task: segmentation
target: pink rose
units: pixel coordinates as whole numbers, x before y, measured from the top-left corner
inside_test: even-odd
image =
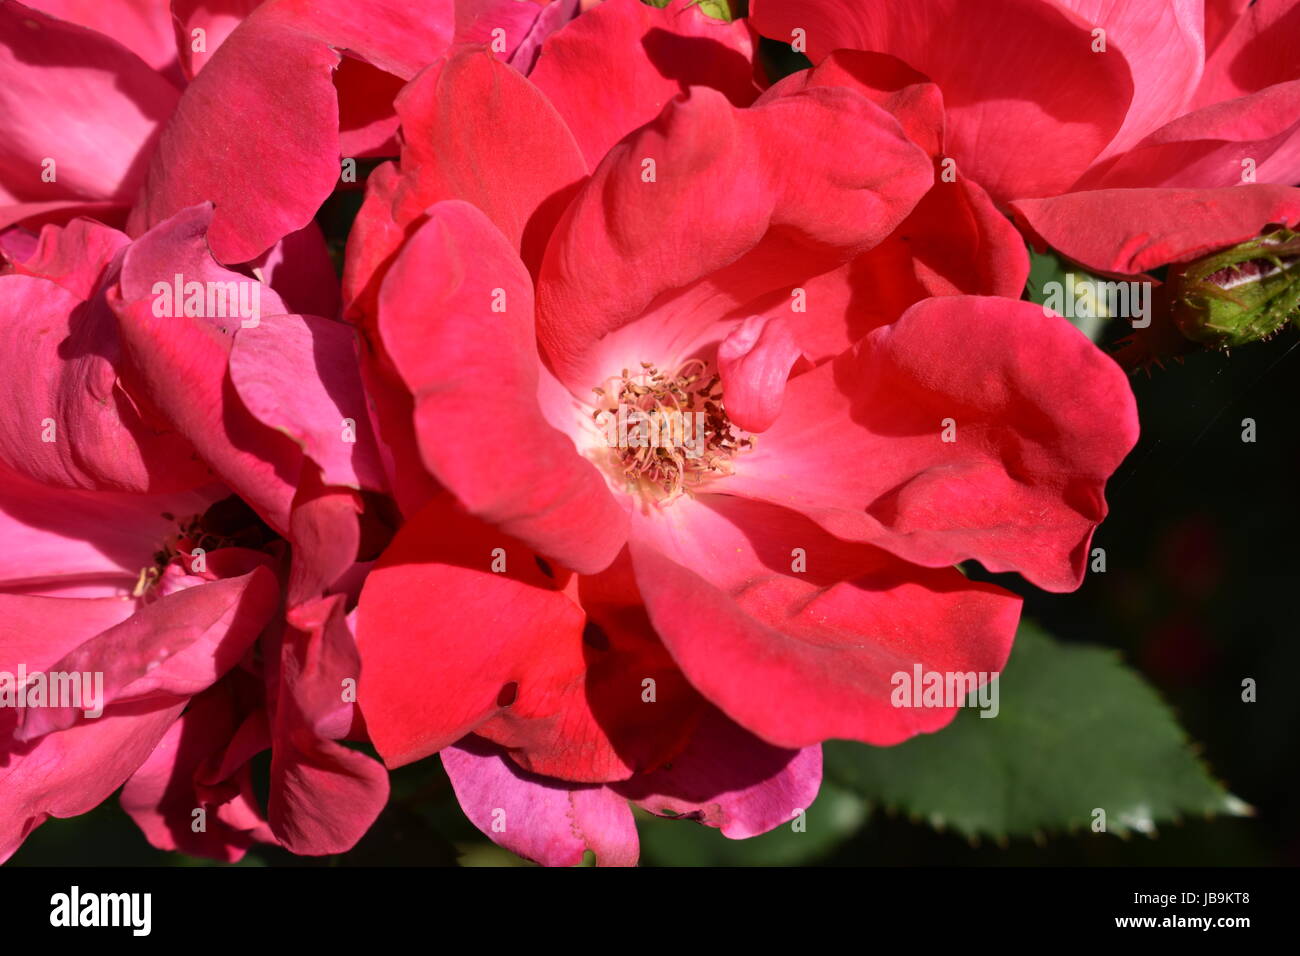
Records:
[[[951,567],[970,558],[1059,592],[1079,585],[1092,530],[1104,515],[1103,483],[1136,441],[1136,413],[1123,372],[1066,322],[1016,299],[1026,269],[1022,242],[979,189],[935,179],[937,116],[920,97],[805,77],[758,94],[745,25],[714,23],[683,3],[658,12],[632,0],[609,0],[548,39],[530,80],[476,52],[456,50],[416,78],[400,95],[402,162],[377,169],[349,245],[346,309],[366,334],[365,375],[405,525],[366,581],[358,612],[362,707],[375,745],[391,767],[440,751],[465,810],[491,838],[541,862],[570,863],[588,847],[605,863],[636,859],[628,800],[749,835],[791,819],[815,792],[819,742],[832,736],[888,745],[947,724],[956,710],[894,707],[892,676],[902,669],[995,673],[1011,648],[1020,600]],[[700,455],[610,444],[609,413],[625,405],[703,415]]]

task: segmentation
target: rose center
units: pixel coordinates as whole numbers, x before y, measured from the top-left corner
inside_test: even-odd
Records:
[[[669,502],[708,481],[734,472],[732,460],[738,453],[752,449],[757,439],[734,426],[725,413],[720,378],[704,361],[694,358],[670,373],[649,362],[640,363],[640,372],[632,373],[627,369],[594,389],[597,404],[591,415],[604,440],[597,454],[609,474],[625,485],[627,491],[660,503]]]
[[[252,550],[270,551],[278,537],[241,498],[231,495],[212,504],[204,513],[181,517],[165,514],[164,518],[175,522],[176,531],[166,536],[153,556],[153,564],[141,567],[131,596],[149,601],[159,596],[155,590],[168,566],[178,560],[186,573],[199,573],[206,568],[206,553],[228,547],[240,547]]]

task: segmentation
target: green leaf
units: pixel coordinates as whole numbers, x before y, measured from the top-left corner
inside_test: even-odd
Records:
[[[665,819],[637,810],[642,864],[668,866],[792,866],[813,862],[830,852],[859,829],[865,820],[865,809],[857,795],[824,781],[819,795],[805,815],[802,831],[796,831],[790,822],[762,835],[742,840],[728,839],[719,830],[688,820]]]
[[[1048,297],[1048,283],[1056,283],[1059,291],[1067,287],[1067,276],[1073,274],[1075,282],[1096,282],[1101,281],[1098,277],[1067,261],[1052,251],[1037,253],[1032,247],[1028,249],[1031,267],[1024,292],[1024,298],[1033,303],[1042,305]],[[1094,298],[1085,303],[1093,309],[1092,314],[1070,316],[1068,311],[1066,318],[1094,342],[1100,340],[1110,316],[1105,314],[1107,304]]]
[[[1106,832],[1127,836],[1133,831],[1154,835],[1156,824],[1191,814],[1250,815],[1252,809],[1215,782],[1195,755],[1170,711],[1141,677],[1126,667],[1117,652],[1092,646],[1060,644],[1030,624],[1022,623],[1009,663],[998,679],[998,716],[983,719],[974,708],[963,708],[948,728],[887,749],[834,740],[824,746],[827,777],[892,810],[900,810],[939,829],[950,828],[969,838],[1041,835],[1048,831],[1092,828],[1095,809],[1105,810]]]

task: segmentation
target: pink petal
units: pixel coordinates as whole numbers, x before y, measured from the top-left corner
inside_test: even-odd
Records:
[[[435,0],[413,5],[401,0],[371,0],[362,6],[349,0],[278,0],[260,5],[234,29],[188,87],[163,135],[150,169],[145,195],[132,212],[129,231],[138,234],[194,203],[213,200],[218,210],[210,237],[215,257],[226,264],[254,260],[282,237],[306,226],[340,177],[340,112],[333,77],[342,51],[384,72],[407,80],[445,49],[452,37],[453,0]],[[247,156],[258,156],[259,174],[250,179],[245,168]],[[212,142],[239,143],[238,150],[211,150]]]
[[[486,836],[520,856],[547,866],[573,866],[582,862],[586,851],[591,850],[601,866],[634,866],[640,849],[634,820],[625,800],[604,787],[585,787],[529,774],[515,767],[491,745],[471,737],[442,751],[442,762],[464,813]]]
[[[705,495],[694,501],[680,501],[636,527],[631,547],[637,580],[656,630],[691,683],[730,718],[772,745],[788,748],[806,747],[829,738],[847,738],[884,746],[945,726],[955,714],[955,708],[899,708],[892,701],[895,675],[919,665],[928,671],[990,674],[1000,669],[1009,651],[1019,615],[1020,599],[994,586],[971,583],[953,568],[929,570],[912,566],[870,546],[840,542],[792,511],[720,495]],[[794,572],[798,547],[807,570]]]
[[[144,60],[153,69],[179,82],[180,75],[172,75],[177,65],[177,46],[172,27],[172,12],[169,0],[129,0],[125,2],[106,2],[102,0],[33,0],[27,5],[58,19],[83,26],[112,38]]]
[[[388,265],[404,239],[404,227],[394,219],[394,197],[402,178],[396,163],[385,162],[376,167],[367,178],[365,197],[348,236],[342,287],[345,317],[351,319],[363,314],[373,314],[379,284]]]
[[[543,94],[515,71],[479,50],[459,50],[424,71],[403,92],[396,106],[406,132],[401,166],[404,178],[394,196],[393,217],[404,227],[439,200],[459,199],[473,204],[487,216],[532,268],[540,259],[550,232],[574,186],[586,176],[587,167],[567,126]],[[472,122],[466,123],[465,102],[476,103]],[[503,139],[498,130],[509,128],[512,135]]]
[[[21,262],[15,262],[8,271],[21,275],[31,275],[58,283],[83,301],[91,299],[106,270],[120,251],[129,244],[129,239],[117,230],[90,219],[74,219],[65,226],[47,225],[41,228],[36,249]]]
[[[263,315],[257,327],[241,328],[232,345],[229,360],[230,379],[245,408],[264,425],[288,436],[321,470],[325,484],[350,488],[382,490],[386,483],[371,427],[360,375],[357,337],[353,328],[340,322],[304,315]]]
[[[338,107],[331,77],[340,56],[320,42],[265,16],[254,15],[242,22],[189,85],[162,135],[149,167],[148,180],[128,222],[128,232],[138,236],[195,203],[212,201],[217,207],[208,239],[215,257],[223,263],[237,263],[255,259],[283,237],[305,227],[339,178]],[[256,175],[249,175],[248,158],[256,157]],[[238,148],[212,149],[212,143],[238,144]]]
[[[119,227],[124,225],[128,209],[125,203],[113,201],[94,201],[74,199],[28,202],[21,202],[5,205],[0,197],[0,230],[19,223],[36,230],[46,223],[62,224],[78,217],[90,217],[110,226]],[[0,195],[4,189],[0,187]]]
[[[48,670],[64,655],[129,618],[136,610],[134,603],[115,598],[81,599],[35,596],[24,594],[0,594],[0,669],[14,675],[22,664],[29,673]]]
[[[879,245],[837,269],[802,282],[804,313],[793,313],[791,291],[781,295],[767,313],[789,317],[804,356],[818,363],[839,354],[873,329],[894,321],[913,304],[931,296],[970,294],[1019,297],[1029,272],[1029,257],[1022,236],[976,183],[964,177],[948,183],[940,176],[904,222]]]
[[[413,397],[389,362],[368,351],[362,356],[362,377],[367,397],[372,407],[371,418],[392,497],[402,515],[411,516],[443,489],[429,473],[422,459],[415,430]]]
[[[397,133],[400,123],[393,104],[406,82],[402,79],[356,58],[344,57],[334,77],[339,106],[339,148],[343,157],[356,159],[365,157],[397,155],[399,151]]]
[[[1269,185],[1245,185],[1226,188],[1202,190],[1150,189],[1104,190],[1074,193],[1053,199],[1021,201],[1012,205],[1017,219],[1037,241],[1054,247],[1070,258],[1098,272],[1136,275],[1172,262],[1186,261],[1257,236],[1268,223],[1294,224],[1300,221],[1300,189]]]
[[[1254,182],[1289,185],[1300,179],[1300,78],[1236,99],[1209,105],[1172,121],[1151,134],[1129,151],[1089,171],[1076,186],[1077,191],[1126,187],[1167,187],[1208,188],[1234,186],[1248,182],[1247,173],[1254,175]]]
[[[935,158],[942,153],[944,124],[943,99],[939,88],[922,74],[889,54],[842,49],[833,51],[812,69],[797,71],[774,84],[758,99],[759,104],[805,89],[821,86],[843,86],[851,88],[884,108],[895,116],[909,138]]]
[[[871,332],[856,348],[787,384],[784,412],[752,452],[736,460],[736,475],[718,479],[709,490],[768,501],[803,513],[839,537],[870,542],[916,564],[940,568],[972,557],[994,572],[1016,570],[1047,591],[1069,591],[1080,584],[1092,531],[1105,515],[1104,483],[1137,441],[1137,414],[1125,373],[1070,324],[1030,303],[989,297],[951,296],[920,301],[895,323]]]
[[[358,520],[361,504],[358,496],[352,491],[323,485],[315,469],[306,468],[291,511],[289,532],[293,551],[287,599],[290,607],[319,597],[328,591],[355,563],[361,538]]]
[[[457,43],[491,46],[496,41],[505,48],[496,54],[507,62],[518,46],[531,32],[543,8],[535,3],[512,0],[458,0],[455,4],[455,38]]]
[[[532,72],[543,44],[547,38],[581,13],[579,0],[548,0],[532,26],[510,55],[508,61],[513,67],[526,76]]]
[[[1300,79],[1300,65],[1295,54],[1295,38],[1300,32],[1300,6],[1292,0],[1258,0],[1242,12],[1207,61],[1204,74],[1193,104],[1199,107],[1260,91],[1269,86]]]
[[[181,64],[187,79],[192,79],[220,47],[229,35],[263,0],[171,0],[172,25],[174,32],[174,46],[179,52]],[[197,44],[196,30],[202,30],[203,51],[193,49]]]
[[[297,605],[289,611],[288,618],[291,627],[311,636],[293,690],[302,714],[317,735],[324,739],[339,740],[349,738],[359,723],[359,712],[354,701],[355,694],[345,695],[345,681],[350,681],[352,690],[360,673],[361,662],[349,621],[344,612],[345,603],[342,595],[332,595]]]
[[[1128,149],[1148,133],[1182,113],[1194,94],[1201,77],[1205,55],[1203,31],[1203,0],[1060,0],[1060,5],[1074,12],[1088,26],[1105,30],[1106,51],[1093,56],[1121,54],[1132,72],[1133,98],[1122,127],[1098,159],[1104,159]]]
[[[0,538],[9,545],[0,552],[0,588],[82,597],[125,597],[136,583],[140,570],[155,564],[155,555],[166,538],[177,531],[178,521],[203,513],[210,504],[227,493],[219,486],[168,495],[153,496],[53,489],[7,473],[0,480]]]
[[[339,288],[334,267],[322,233],[316,222],[312,221],[303,229],[286,236],[261,257],[250,264],[280,296],[291,313],[334,318],[338,315],[340,304]]]
[[[12,748],[0,746],[0,863],[9,858],[30,832],[50,817],[67,818],[84,814],[104,801],[138,769],[183,710],[187,701],[166,698],[155,701],[140,701],[113,707],[98,719],[86,721],[59,733],[48,735],[33,743]]]
[[[801,353],[788,322],[782,318],[752,316],[735,327],[718,347],[717,360],[729,418],[739,427],[751,432],[763,432],[775,421],[780,412],[786,380],[794,363]]]
[[[1207,57],[1211,55],[1254,0],[1205,0],[1205,48]]]

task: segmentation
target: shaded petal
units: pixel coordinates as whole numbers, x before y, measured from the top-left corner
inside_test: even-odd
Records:
[[[160,700],[132,702],[110,709],[102,716],[11,750],[0,745],[0,863],[9,858],[30,832],[50,817],[67,818],[78,816],[96,807],[122,785],[148,757],[187,704],[185,699],[165,698]]]
[[[272,728],[271,792],[266,813],[273,832],[289,851],[304,855],[325,855],[349,851],[371,826],[387,802],[389,791],[387,773],[380,763],[325,736],[347,730],[351,705],[342,702],[341,675],[353,669],[352,639],[343,615],[341,595],[294,612],[280,650],[279,685]]]
[[[1234,26],[1238,19],[1255,0],[1205,0],[1205,24],[1204,33],[1206,56],[1210,56]]]
[[[179,52],[181,66],[187,79],[192,79],[216,52],[230,34],[264,0],[171,0],[170,4],[175,38],[175,47]],[[198,43],[195,30],[202,30],[203,50],[194,50]]]
[[[548,0],[528,32],[510,54],[508,62],[522,74],[529,75],[534,68],[543,43],[553,33],[561,28],[581,12],[579,0]]]
[[[406,133],[401,165],[403,178],[394,198],[393,217],[404,226],[440,200],[461,199],[474,205],[486,215],[532,268],[539,264],[547,239],[574,186],[586,176],[587,167],[567,126],[545,96],[516,72],[485,53],[471,48],[458,50],[421,73],[401,94],[396,106]],[[465,115],[465,102],[476,103],[472,116]]]
[[[33,0],[27,5],[59,19],[86,27],[113,39],[134,53],[156,71],[171,78],[177,64],[177,46],[172,26],[172,12],[169,0],[130,0],[126,2],[113,3],[102,0]]]
[[[812,805],[819,791],[823,768],[820,745],[798,751],[775,748],[750,734],[717,711],[710,709],[684,751],[673,760],[672,767],[637,776],[628,781],[611,785],[611,789],[645,809],[662,816],[686,817],[719,829],[730,839],[743,839],[764,833],[789,821]]]
[[[1037,0],[1007,0],[994,6],[955,0],[886,0],[854,5],[828,0],[752,0],[750,22],[762,35],[789,43],[796,28],[805,31],[808,55],[818,64],[835,49],[847,48],[892,54],[937,83],[942,90],[947,117],[947,154],[955,159],[959,175],[973,177],[999,202],[1019,197],[1049,195],[1069,187],[1116,135],[1128,114],[1134,89],[1127,57],[1118,49],[1094,55],[1090,28],[1062,6]]]
[[[516,762],[530,770],[590,782],[624,778],[672,757],[693,725],[699,703],[653,635],[639,606],[594,594],[591,621],[570,595],[572,575],[543,568],[528,549],[461,512],[446,497],[435,500],[403,527],[367,579],[359,605],[358,644],[362,662],[361,703],[374,744],[391,767],[429,755],[474,730],[508,747]],[[643,701],[643,681],[650,677],[659,686],[654,704]],[[456,606],[455,615],[426,614],[430,601]]]
[[[166,495],[139,495],[54,489],[9,473],[0,477],[0,537],[8,546],[0,551],[0,588],[82,597],[127,596],[143,568],[153,565],[160,545],[189,517],[202,514],[211,503],[228,494],[219,486]]]
[[[47,670],[64,655],[129,618],[136,610],[135,603],[113,598],[83,599],[37,596],[22,594],[0,594],[0,664],[0,669],[9,674],[16,674],[21,664],[30,673]]]
[[[364,199],[348,234],[342,288],[345,318],[352,319],[362,315],[374,315],[378,285],[402,242],[405,233],[404,224],[399,224],[394,217],[394,198],[402,177],[395,162],[385,162],[376,167],[367,178]]]
[[[320,227],[313,220],[304,228],[285,237],[250,265],[281,298],[291,313],[336,318],[340,307],[340,294],[335,269]]]
[[[26,275],[0,276],[0,351],[21,359],[0,382],[0,459],[11,469],[39,483],[61,488],[156,493],[184,490],[210,481],[210,474],[189,441],[135,403],[121,383],[121,344],[115,320],[101,295],[86,302],[56,283]]]
[[[1019,297],[1029,273],[1029,258],[1023,237],[976,183],[963,177],[948,183],[939,178],[904,222],[882,243],[837,269],[800,283],[802,312],[792,311],[794,289],[772,296],[772,303],[754,303],[766,313],[789,317],[804,355],[817,364],[839,354],[873,329],[894,321],[909,307],[927,297],[968,294]]]
[[[605,0],[547,39],[530,80],[545,93],[573,133],[589,166],[594,168],[616,142],[656,117],[671,99],[693,86],[708,86],[722,93],[737,107],[749,106],[758,93],[754,80],[753,43],[744,20],[727,23],[708,17],[688,0],[674,0],[662,9],[634,0]]]
[[[455,39],[457,43],[491,46],[501,60],[508,61],[515,50],[529,35],[544,8],[536,3],[513,0],[458,0],[455,4]]]
[[[118,42],[90,29],[58,20],[11,0],[0,5],[0,113],[6,117],[6,134],[0,142],[0,205],[20,200],[39,203],[65,199],[131,201],[144,182],[145,166],[161,125],[175,108],[179,95],[175,87]],[[43,160],[54,159],[54,182],[43,182]]]
[[[235,693],[225,681],[196,696],[180,719],[172,724],[151,754],[124,785],[119,802],[155,848],[236,863],[256,840],[270,838],[254,798],[249,765],[242,766],[233,779],[207,783],[207,775],[237,729],[239,714]],[[205,811],[204,827],[196,831],[194,811],[201,808]]]
[[[273,574],[259,567],[247,575],[188,588],[141,607],[134,615],[76,647],[49,667],[52,672],[103,674],[103,698],[99,703],[105,707],[126,701],[190,697],[211,685],[239,661],[268,622],[280,598]],[[81,719],[83,707],[27,709],[15,739],[28,740],[69,727]]]
[[[1205,57],[1203,30],[1203,0],[1056,0],[1061,6],[1072,11],[1089,25],[1105,29],[1106,56],[1117,50],[1123,54],[1132,74],[1133,98],[1121,128],[1099,158],[1103,159],[1127,149],[1151,131],[1180,114],[1190,101],[1200,81]]]
[[[1198,107],[1260,91],[1269,86],[1300,79],[1300,58],[1296,57],[1295,40],[1300,33],[1300,5],[1291,0],[1257,0],[1244,10],[1207,61],[1202,81],[1192,104]]]
[[[137,240],[124,258],[119,294],[110,296],[130,366],[122,373],[131,394],[146,400],[189,439],[213,470],[277,531],[287,530],[290,507],[304,456],[294,442],[259,422],[241,401],[227,373],[232,340],[242,321],[238,316],[216,317],[164,314],[154,283],[172,284],[177,273],[187,282],[238,283],[240,294],[257,295],[261,314],[274,315],[285,310],[276,293],[247,277],[221,268],[213,260],[205,239],[213,209],[205,204],[184,211]]]
[[[839,49],[832,52],[811,69],[798,71],[773,84],[759,99],[760,103],[809,88],[821,86],[847,86],[881,106],[894,115],[909,138],[929,154],[937,157],[942,153],[944,124],[943,99],[938,86],[897,58],[884,53]]]
[[[130,241],[124,234],[91,219],[77,218],[62,226],[47,224],[41,228],[36,249],[21,262],[14,262],[6,271],[14,274],[35,276],[58,283],[82,301],[90,299],[116,256]]]
[[[379,324],[385,347],[416,400],[415,421],[422,456],[430,471],[472,512],[538,551],[582,573],[593,573],[610,564],[625,540],[627,518],[595,467],[578,454],[570,438],[548,425],[538,405],[539,362],[534,341],[531,280],[508,241],[476,208],[459,201],[436,205],[427,221],[409,240],[389,272],[381,292]]]
[[[538,341],[558,377],[580,398],[616,370],[650,360],[669,367],[691,355],[701,337],[710,335],[719,316],[742,310],[756,298],[831,269],[885,238],[905,217],[932,182],[930,162],[883,109],[847,88],[818,88],[778,98],[752,109],[738,110],[714,89],[695,87],[687,100],[674,100],[655,121],[615,147],[569,207],[551,240],[537,285]]]
[[[290,607],[317,598],[329,590],[355,563],[361,539],[358,516],[362,506],[358,496],[352,491],[323,485],[317,469],[305,467],[290,517],[289,535],[292,546],[291,567],[287,599]]]

